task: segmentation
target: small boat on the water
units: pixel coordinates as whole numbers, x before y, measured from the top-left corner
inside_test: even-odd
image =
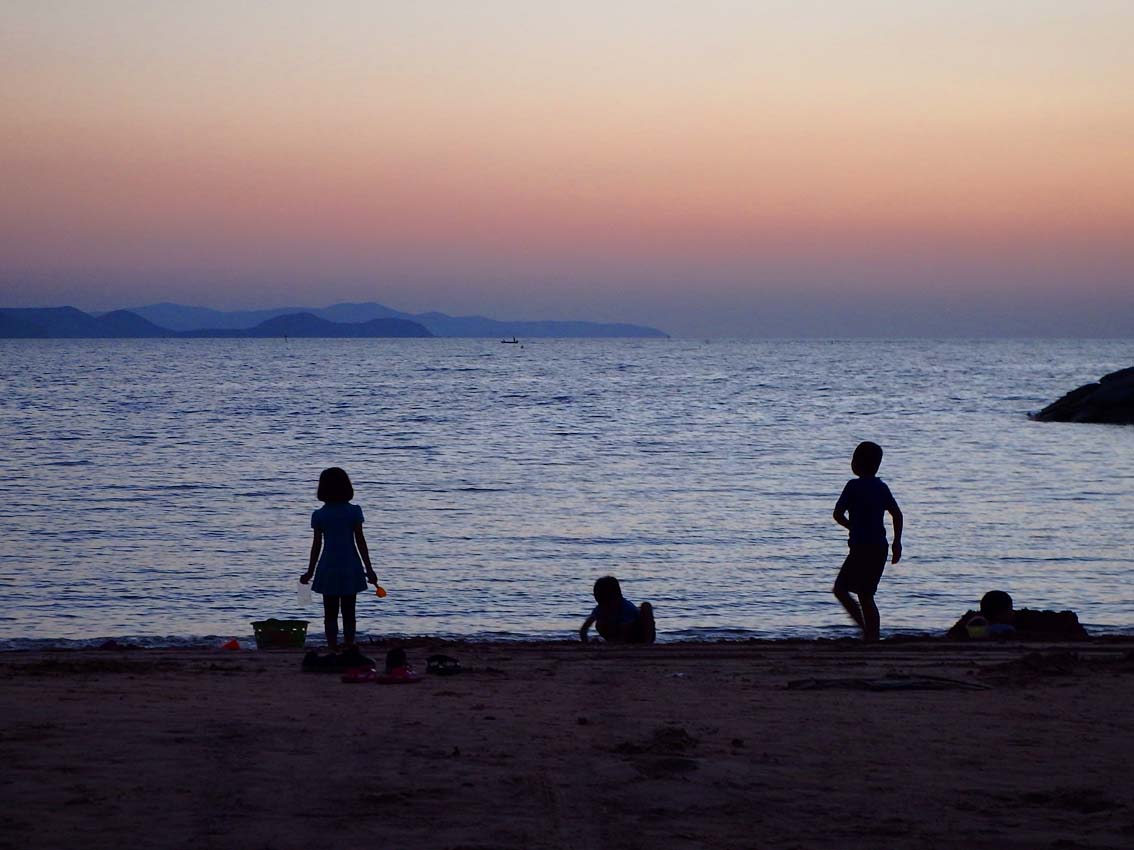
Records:
[[[502,344],[519,344],[519,340],[514,336],[511,340],[505,339],[501,339],[500,342]]]

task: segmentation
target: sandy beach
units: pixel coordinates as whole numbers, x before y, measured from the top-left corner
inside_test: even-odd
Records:
[[[11,652],[0,655],[0,756],[3,760],[0,848],[186,847],[267,850],[320,847],[461,848],[957,848],[1117,850],[1134,846],[1134,797],[1129,771],[1134,749],[1134,638],[1069,645],[959,645],[937,640],[887,642],[870,648],[849,641],[663,645],[625,648],[575,644],[461,644],[421,641],[403,644],[420,670],[433,650],[459,658],[464,672],[407,686],[346,685],[336,675],[301,673],[299,651],[146,650]],[[363,649],[381,659],[384,645]]]

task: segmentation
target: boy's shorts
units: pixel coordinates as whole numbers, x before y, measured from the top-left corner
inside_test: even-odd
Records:
[[[864,593],[874,595],[885,568],[889,547],[887,543],[879,545],[852,545],[833,586],[837,590],[843,590],[858,594]]]

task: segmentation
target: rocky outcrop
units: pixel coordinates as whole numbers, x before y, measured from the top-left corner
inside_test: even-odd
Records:
[[[1134,366],[1108,374],[1098,382],[1085,385],[1068,393],[1031,417],[1038,421],[1073,422],[1115,424],[1134,424]]]

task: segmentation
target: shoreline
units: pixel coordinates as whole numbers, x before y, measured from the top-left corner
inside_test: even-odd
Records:
[[[411,688],[341,683],[337,675],[299,672],[303,650],[138,649],[0,652],[0,757],[5,761],[0,847],[49,848],[81,841],[86,847],[250,847],[279,850],[335,845],[522,850],[533,848],[922,848],[1023,850],[1050,846],[1118,850],[1134,836],[1134,807],[1127,776],[1134,745],[1128,706],[1134,698],[1134,637],[1102,637],[1076,643],[891,640],[868,646],[850,639],[694,642],[625,646],[557,642],[473,642],[420,638],[361,647],[378,662],[382,645],[402,645],[418,671],[434,650],[457,657],[465,669],[453,677],[426,676]]]
[[[195,636],[101,636],[89,638],[16,638],[0,639],[0,653],[109,650],[181,651],[186,650],[209,651],[231,640],[238,641],[242,651],[278,651],[258,650],[253,635],[218,634]],[[559,637],[545,636],[505,635],[391,634],[380,636],[362,636],[359,646],[412,645],[426,643],[453,646],[535,647],[580,644],[573,631]],[[857,644],[862,642],[853,629],[846,628],[843,634],[796,636],[749,636],[736,634],[679,636],[659,634],[656,646],[720,645],[792,645]],[[1003,640],[958,641],[947,638],[944,631],[924,632],[885,633],[881,641],[884,645],[942,643],[953,645],[994,644],[1024,645],[1059,643],[1053,640],[1013,637]],[[1067,642],[1072,645],[1106,642],[1134,641],[1134,626],[1102,626],[1086,624],[1090,636],[1084,641]],[[309,632],[304,649],[325,650],[326,646],[321,634]],[[606,644],[593,638],[592,642],[602,645]]]

